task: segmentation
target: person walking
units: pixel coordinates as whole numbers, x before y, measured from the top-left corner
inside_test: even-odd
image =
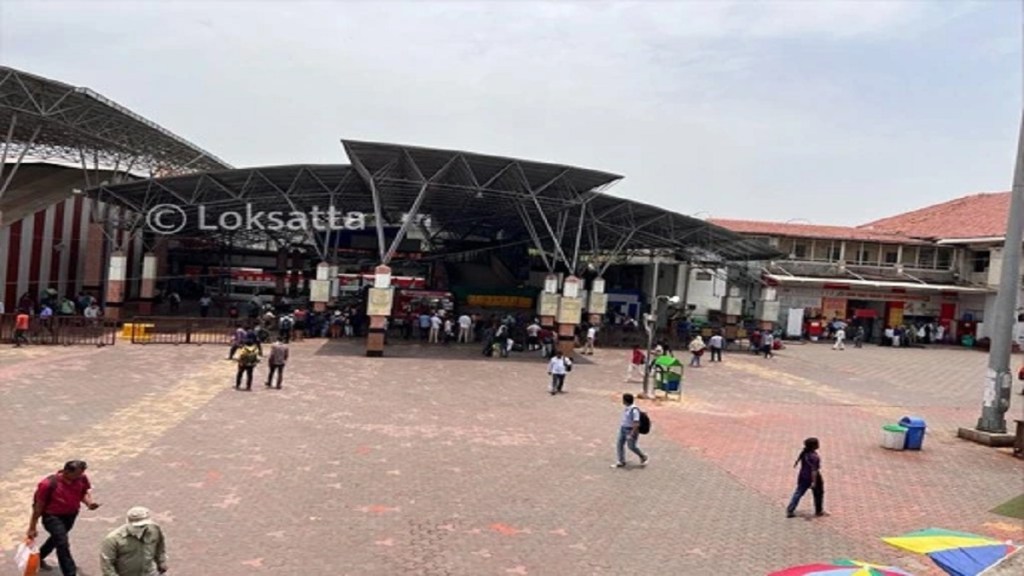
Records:
[[[165,538],[161,527],[152,520],[150,510],[144,507],[136,506],[127,511],[125,524],[109,533],[101,544],[100,556],[102,576],[152,576],[166,573],[168,569]]]
[[[722,362],[722,352],[724,348],[725,342],[724,338],[720,333],[716,332],[708,341],[708,347],[710,350],[710,362]]]
[[[628,366],[625,381],[628,382],[632,379],[634,372],[639,372],[643,374],[646,359],[644,353],[640,348],[639,344],[633,344],[630,361]]]
[[[13,336],[14,347],[21,347],[22,343],[28,344],[29,342],[26,335],[29,329],[30,316],[25,309],[21,309],[16,316],[15,325],[14,338]]]
[[[586,355],[593,355],[594,346],[598,330],[596,326],[590,325],[587,329],[585,342],[583,351],[582,353]]]
[[[77,576],[77,566],[71,552],[69,534],[74,525],[83,502],[89,510],[96,510],[101,505],[94,501],[91,494],[91,485],[85,473],[87,468],[86,462],[79,460],[73,460],[65,463],[62,469],[39,482],[33,500],[32,514],[26,535],[28,539],[34,540],[38,534],[38,523],[40,519],[49,536],[40,549],[40,570],[48,571],[54,568],[44,560],[50,553],[56,550],[60,570],[64,576]]]
[[[691,353],[691,360],[688,366],[695,367],[701,367],[701,357],[705,350],[706,346],[701,336],[697,334],[689,344],[689,350]]]
[[[459,330],[457,343],[470,343],[472,320],[470,316],[464,313],[465,314],[460,315],[458,319]]]
[[[238,365],[236,376],[235,389],[240,391],[243,373],[246,377],[247,381],[245,390],[250,392],[252,384],[254,368],[259,362],[260,351],[253,339],[247,339],[244,345],[239,352]]]
[[[208,317],[212,301],[209,295],[204,294],[199,300],[199,308],[200,316],[204,318]]]
[[[761,343],[761,348],[765,359],[774,358],[774,352],[773,354],[775,340],[774,335],[770,330],[765,330],[762,336]]]
[[[857,326],[854,337],[854,344],[855,348],[862,348],[863,343],[865,338],[865,331],[863,326]]]
[[[626,447],[640,458],[640,466],[646,466],[649,460],[648,456],[637,447],[641,415],[639,408],[634,405],[634,396],[630,393],[623,393],[622,398],[624,409],[620,421],[619,431],[616,448],[617,452],[617,459],[611,468],[621,468],[626,465],[624,448]]]
[[[833,346],[833,350],[845,350],[845,346],[846,332],[844,327],[841,324],[836,330],[834,334],[835,342]]]
[[[801,499],[809,488],[812,492],[816,517],[826,516],[823,505],[824,491],[824,483],[820,472],[821,466],[820,457],[817,452],[819,448],[819,442],[817,438],[811,437],[804,440],[804,447],[794,464],[794,468],[800,466],[797,479],[797,487],[786,510],[787,519],[795,517],[795,511]]]
[[[266,387],[271,388],[275,373],[277,374],[276,388],[281,390],[283,377],[283,371],[288,360],[289,352],[288,345],[279,337],[271,348],[268,361],[269,371],[266,383]]]
[[[430,324],[429,329],[429,334],[428,343],[438,343],[443,322],[439,314],[436,311],[429,319]]]
[[[549,394],[554,395],[563,392],[564,383],[567,372],[571,370],[572,363],[570,359],[564,356],[561,351],[557,351],[554,357],[550,360],[548,368],[548,373],[551,377],[549,388]]]

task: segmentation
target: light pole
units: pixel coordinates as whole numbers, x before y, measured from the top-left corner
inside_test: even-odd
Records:
[[[647,331],[647,344],[645,354],[647,361],[644,371],[643,382],[643,398],[652,398],[655,396],[649,392],[649,385],[650,373],[654,359],[650,357],[653,347],[653,340],[657,324],[657,319],[661,301],[666,301],[672,304],[677,304],[681,299],[677,296],[671,296],[657,295],[652,301],[652,308],[645,324]]]
[[[1024,117],[1022,117],[1015,170],[1003,251],[1000,283],[995,302],[990,351],[984,393],[982,413],[977,426],[978,431],[1004,434],[1007,430],[1005,415],[1010,405],[1012,376],[1010,369],[1010,357],[1020,283],[1020,264],[1024,231]]]

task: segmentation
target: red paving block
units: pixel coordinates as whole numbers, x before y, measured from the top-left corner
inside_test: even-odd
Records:
[[[103,512],[85,512],[72,537],[82,568],[92,571],[98,542],[132,504],[149,505],[167,531],[177,574],[618,574],[626,570],[694,575],[761,574],[790,565],[848,556],[900,565],[919,574],[935,573],[926,560],[886,546],[878,538],[934,525],[1024,541],[1020,523],[986,511],[1024,490],[1021,460],[955,439],[955,428],[977,418],[984,355],[958,350],[895,350],[872,348],[835,353],[822,346],[789,347],[773,361],[740,354],[726,355],[724,364],[686,371],[683,402],[643,403],[654,421],[654,431],[640,440],[652,465],[611,470],[621,391],[640,388],[623,382],[626,353],[602,350],[578,362],[561,396],[549,397],[544,363],[534,355],[483,359],[476,346],[389,346],[385,359],[366,359],[360,342],[309,341],[294,345],[283,390],[233,391],[233,370],[221,347],[129,346],[95,349],[0,350],[0,434],[13,439],[0,456],[0,482],[11,494],[0,497],[1,537],[14,538],[27,521],[25,486],[51,470],[66,450],[96,454],[99,464],[90,469]],[[807,435],[821,438],[829,518],[784,519],[784,506],[795,483],[794,458]],[[930,425],[923,452],[892,452],[881,449],[881,426],[905,413],[923,416]],[[176,402],[163,423],[146,420],[164,398]],[[800,509],[810,511],[810,495]]]

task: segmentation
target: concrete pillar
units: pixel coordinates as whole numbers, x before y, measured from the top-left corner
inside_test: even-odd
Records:
[[[589,317],[587,322],[594,326],[601,326],[602,320],[607,308],[607,296],[605,293],[605,283],[604,279],[599,277],[593,280],[587,307]]]
[[[83,270],[83,282],[82,287],[83,291],[100,300],[103,278],[104,257],[106,241],[102,223],[90,222],[88,226],[86,237],[85,260]]]
[[[329,265],[328,271],[329,289],[329,303],[336,303],[339,295],[339,288],[338,275],[339,271],[337,265]]]
[[[330,281],[329,277],[330,267],[326,262],[321,262],[317,265],[316,274],[316,280],[312,283],[310,291],[310,300],[313,304],[314,311],[321,312],[326,311],[326,305],[330,298]]]
[[[565,278],[563,285],[563,293],[559,301],[559,308],[557,320],[558,348],[565,356],[572,357],[575,349],[574,340],[575,327],[581,322],[582,304],[579,296],[580,286],[580,279],[572,275]]]
[[[393,290],[391,286],[391,268],[385,265],[378,265],[375,270],[374,286],[369,289],[367,299],[367,315],[369,319],[369,328],[367,338],[366,357],[380,357],[384,355],[385,337],[387,321],[393,307]]]
[[[109,263],[107,284],[106,291],[106,307],[104,311],[105,317],[116,320],[121,317],[121,311],[124,302],[125,288],[125,283],[127,268],[127,259],[123,251],[118,251],[111,254]]]
[[[141,285],[139,303],[139,315],[153,315],[153,304],[158,264],[158,257],[152,253],[146,253],[143,258]]]
[[[553,274],[549,274],[545,279],[544,290],[538,295],[537,312],[542,328],[555,332],[555,322],[558,311],[558,277]]]
[[[286,248],[280,248],[277,253],[277,257],[276,268],[274,272],[275,278],[275,304],[280,304],[281,300],[286,295],[286,277],[288,265],[288,254]]]

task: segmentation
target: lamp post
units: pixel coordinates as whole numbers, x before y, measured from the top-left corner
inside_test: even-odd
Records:
[[[673,304],[679,303],[681,299],[677,296],[673,296],[657,295],[652,302],[652,308],[646,323],[647,335],[646,355],[650,355],[652,351],[654,335],[657,323],[658,310],[662,301],[666,301]],[[643,384],[643,397],[653,399],[654,395],[650,393],[649,387],[650,371],[653,364],[653,358],[648,357],[648,361],[644,371]]]

